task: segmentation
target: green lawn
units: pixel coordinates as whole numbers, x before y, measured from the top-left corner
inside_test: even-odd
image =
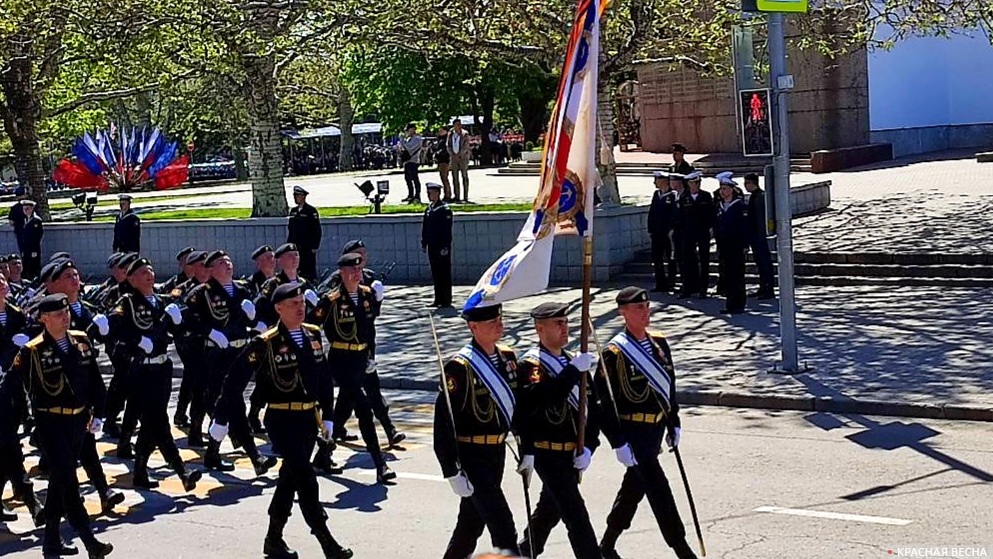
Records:
[[[140,213],[141,219],[146,221],[153,220],[186,220],[209,219],[242,219],[250,217],[251,210],[247,208],[202,208],[186,210],[174,210]],[[531,210],[532,205],[528,203],[506,203],[504,204],[455,204],[451,206],[455,213],[478,212],[526,212]],[[349,206],[347,207],[328,207],[318,208],[322,217],[369,215],[369,206]],[[422,214],[426,206],[415,204],[411,205],[392,205],[382,207],[383,214]],[[113,221],[115,216],[102,216],[94,219],[94,221]]]
[[[206,196],[202,193],[198,194],[180,194],[169,196],[155,196],[143,198],[136,198],[134,201],[134,207],[139,208],[141,204],[166,201],[201,197]],[[101,209],[111,208],[118,209],[117,194],[108,194],[100,198],[97,207]],[[70,201],[50,202],[49,206],[51,211],[74,209],[75,205]]]

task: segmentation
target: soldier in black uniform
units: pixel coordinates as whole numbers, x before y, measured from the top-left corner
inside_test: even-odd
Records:
[[[321,244],[322,232],[319,213],[316,208],[306,203],[306,198],[309,192],[299,186],[294,186],[293,195],[295,206],[290,211],[288,227],[287,243],[295,244],[300,249],[300,275],[312,281],[317,280],[317,255]]]
[[[680,267],[683,282],[679,298],[687,298],[696,292],[702,298],[707,297],[710,273],[710,249],[712,232],[716,215],[715,205],[712,196],[707,192],[700,189],[702,174],[698,171],[686,176],[688,188],[679,200],[683,258]]]
[[[431,304],[432,307],[450,307],[452,302],[452,267],[451,256],[453,220],[453,213],[447,204],[441,200],[441,185],[428,182],[426,188],[430,203],[426,209],[423,220],[421,243],[422,248],[428,255],[434,287],[434,300]]]
[[[674,143],[671,148],[674,163],[669,167],[669,172],[685,175],[692,173],[695,169],[690,163],[686,161],[684,157],[687,151],[686,147],[680,143]]]
[[[132,196],[128,194],[119,195],[120,212],[116,218],[112,248],[116,252],[122,252],[127,253],[129,252],[140,253],[140,242],[141,230],[140,217],[135,213],[131,207],[132,201]]]
[[[362,257],[354,252],[339,257],[338,266],[342,280],[338,288],[321,297],[308,322],[322,327],[330,344],[329,361],[335,365],[339,391],[347,394],[352,401],[364,443],[377,469],[377,479],[381,484],[396,479],[396,475],[387,465],[380,447],[376,431],[369,397],[366,393],[363,384],[369,358],[369,343],[373,326],[373,306],[375,302],[375,295],[371,288],[361,285]]]
[[[251,258],[256,266],[256,270],[247,282],[249,288],[256,297],[259,293],[264,283],[268,280],[275,276],[276,264],[275,256],[272,248],[268,245],[262,245],[252,253]]]
[[[676,399],[675,374],[670,350],[664,336],[647,331],[650,321],[650,304],[648,294],[643,288],[629,287],[620,291],[616,298],[619,312],[624,319],[626,328],[609,342],[602,355],[603,368],[597,376],[597,391],[602,401],[601,426],[618,459],[627,469],[617,496],[606,522],[607,527],[600,546],[604,559],[619,558],[615,546],[620,534],[629,527],[641,499],[646,496],[665,540],[680,559],[696,559],[695,555],[686,541],[684,528],[669,485],[658,459],[664,437],[669,448],[678,447],[680,439],[679,405]]]
[[[151,262],[145,258],[140,258],[130,265],[128,274],[134,290],[121,298],[110,314],[111,330],[131,357],[130,375],[142,380],[136,384],[128,408],[128,413],[137,413],[141,426],[136,445],[133,482],[135,487],[150,489],[157,487],[158,483],[150,480],[147,467],[150,455],[156,448],[181,479],[186,490],[192,491],[201,475],[199,471],[188,472],[172,437],[167,411],[172,385],[173,364],[168,355],[168,347],[172,339],[171,333],[182,323],[181,309],[164,296],[155,294],[155,274]]]
[[[45,520],[43,508],[35,494],[24,467],[24,458],[21,443],[17,433],[21,418],[26,414],[26,409],[19,409],[11,395],[0,393],[0,495],[8,481],[11,483],[14,499],[22,502],[29,510],[36,527],[42,526]],[[22,333],[26,325],[26,318],[21,309],[8,302],[9,288],[6,278],[0,273],[0,385],[5,372],[9,370],[19,348],[29,341],[28,336]],[[16,514],[9,513],[4,506],[5,521],[16,520]]]
[[[85,333],[70,329],[69,303],[65,294],[49,295],[39,305],[40,319],[45,328],[43,334],[26,343],[16,356],[9,372],[0,385],[0,401],[13,398],[17,405],[23,405],[26,394],[36,415],[36,431],[41,452],[48,457],[50,466],[43,551],[48,555],[71,555],[78,551],[62,542],[59,532],[60,519],[65,516],[83,542],[90,558],[97,559],[110,555],[114,546],[98,541],[94,535],[80,495],[76,468],[85,432],[100,432],[105,390],[97,363],[96,352]]]
[[[190,428],[188,415],[193,399],[203,399],[203,393],[194,393],[194,388],[197,384],[197,378],[206,375],[206,342],[204,337],[194,334],[185,327],[176,332],[175,341],[177,352],[183,364],[183,375],[177,400],[177,406],[173,420],[173,424],[181,428]],[[206,258],[206,252],[193,250],[186,255],[184,276],[188,276],[183,282],[179,283],[168,292],[170,299],[182,307],[186,305],[186,298],[193,288],[209,280],[209,272],[202,263]],[[193,448],[201,448],[205,446],[202,434],[202,428],[191,429],[188,434],[187,445]]]
[[[655,280],[654,292],[667,292],[673,289],[676,279],[676,270],[673,252],[674,234],[675,224],[678,211],[678,195],[669,187],[669,175],[656,170],[654,174],[655,185],[657,189],[653,196],[647,220],[648,230],[651,240],[652,257]]]
[[[515,403],[523,381],[513,349],[497,344],[503,334],[502,308],[500,304],[463,311],[463,315],[474,339],[445,364],[443,386],[436,402],[434,418],[434,449],[444,475],[461,501],[456,525],[443,559],[463,559],[472,553],[484,529],[488,529],[494,548],[519,553],[514,519],[501,487],[506,459],[505,440],[514,423]]]
[[[296,495],[305,521],[320,543],[325,557],[329,559],[346,559],[353,556],[352,551],[344,548],[333,538],[327,526],[327,515],[321,504],[317,479],[309,461],[319,432],[326,439],[332,430],[333,384],[329,364],[325,356],[319,328],[305,323],[306,309],[302,286],[296,283],[280,285],[273,293],[271,302],[275,306],[279,319],[275,326],[253,339],[239,358],[240,362],[226,379],[217,407],[216,422],[211,428],[211,436],[223,440],[230,417],[242,413],[244,391],[253,374],[266,407],[265,422],[273,444],[283,459],[276,488],[269,509],[270,524],[263,545],[263,554],[269,559],[295,559],[299,555],[287,546],[283,534]]]
[[[25,222],[21,237],[23,265],[23,275],[30,280],[36,278],[40,271],[41,265],[41,246],[44,233],[44,227],[41,219],[35,212],[36,204],[33,200],[27,199],[22,201],[25,218]]]
[[[747,223],[749,232],[748,240],[759,275],[759,290],[752,295],[761,300],[774,298],[774,271],[767,236],[765,199],[763,190],[759,186],[759,180],[757,174],[747,174],[744,178],[744,185],[749,194],[747,216]]]
[[[160,288],[160,292],[171,297],[175,300],[177,298],[172,295],[172,291],[188,280],[191,276],[190,266],[187,262],[187,257],[197,249],[192,246],[188,246],[179,251],[176,255],[176,260],[179,271],[164,282]]]
[[[736,196],[734,189],[737,184],[729,177],[722,177],[719,192],[721,197],[717,204],[718,215],[715,224],[715,236],[721,273],[723,290],[726,297],[726,304],[722,314],[738,314],[744,312],[746,303],[745,268],[745,255],[748,248],[749,235],[746,211],[746,204],[742,198]]]
[[[100,312],[92,318],[93,323],[98,329],[113,368],[113,375],[108,388],[106,407],[106,434],[112,438],[128,439],[121,434],[132,434],[135,428],[133,424],[119,428],[117,418],[125,408],[130,391],[129,380],[129,357],[125,351],[120,351],[119,342],[109,335],[109,322],[106,315],[123,295],[131,291],[131,287],[127,280],[127,271],[132,263],[138,259],[138,253],[123,253],[112,272],[114,283],[105,289],[96,304]],[[119,453],[119,457],[132,458],[129,442],[121,450],[123,455]]]
[[[530,557],[540,555],[551,531],[560,520],[564,521],[576,559],[600,559],[596,537],[586,506],[578,487],[579,477],[590,465],[593,453],[599,445],[598,403],[592,380],[588,375],[586,427],[583,449],[577,449],[580,399],[579,383],[583,374],[589,375],[592,359],[590,354],[571,355],[563,350],[569,339],[568,305],[563,303],[543,303],[531,311],[540,344],[526,353],[520,362],[521,378],[525,379],[518,421],[525,443],[525,461],[531,462],[543,483],[541,494],[520,547],[523,555]]]
[[[206,382],[194,390],[206,393],[204,406],[194,406],[191,419],[191,437],[200,431],[205,412],[213,416],[214,407],[225,377],[230,374],[237,374],[237,356],[249,342],[250,325],[255,319],[255,309],[246,286],[233,280],[234,264],[224,251],[214,250],[203,263],[211,270],[211,280],[192,289],[187,301],[187,313],[191,331],[207,338],[211,342],[207,354],[207,367]],[[256,474],[260,476],[274,466],[277,461],[272,457],[263,458],[257,448],[247,418],[247,412],[242,397],[240,413],[231,413],[231,425],[235,442],[242,447],[252,461]],[[204,462],[205,468],[221,471],[233,471],[234,465],[220,458],[220,443],[212,439],[208,444]]]

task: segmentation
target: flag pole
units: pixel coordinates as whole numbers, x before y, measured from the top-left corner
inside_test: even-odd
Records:
[[[582,239],[583,259],[582,323],[581,329],[580,352],[588,352],[591,327],[590,302],[590,297],[592,278],[593,240],[592,235],[587,235]],[[577,445],[576,452],[577,456],[582,454],[585,448],[587,397],[588,372],[584,371],[581,377],[579,387],[579,421],[577,427]]]

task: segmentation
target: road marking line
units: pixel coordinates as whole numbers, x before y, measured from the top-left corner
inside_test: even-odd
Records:
[[[911,524],[912,520],[884,517],[872,516],[831,512],[768,506],[755,508],[753,512],[757,512],[818,518],[850,521],[897,526],[905,526]]]

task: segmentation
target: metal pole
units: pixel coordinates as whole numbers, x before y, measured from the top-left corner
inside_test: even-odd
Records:
[[[780,296],[780,314],[782,363],[781,372],[794,373],[799,371],[798,362],[795,306],[794,259],[792,244],[790,185],[790,160],[788,91],[779,80],[787,75],[784,18],[783,13],[770,13],[768,17],[768,38],[772,87],[778,126],[776,146],[776,154],[774,158],[777,236],[778,272]]]

